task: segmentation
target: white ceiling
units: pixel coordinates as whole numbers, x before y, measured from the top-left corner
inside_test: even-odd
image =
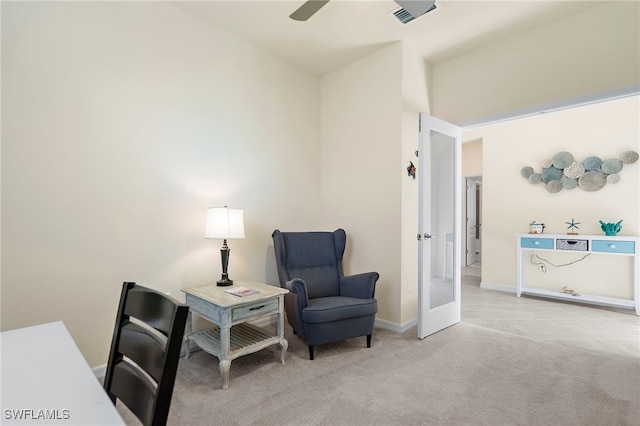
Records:
[[[304,0],[270,0],[196,1],[178,0],[169,2],[179,8],[274,53],[284,59],[316,74],[321,75],[341,67],[396,41],[403,40],[417,53],[433,64],[452,58],[478,48],[603,4],[606,1],[541,1],[504,0],[498,1],[474,0],[437,0],[436,9],[405,25],[400,24],[391,13],[400,7],[392,0],[332,0],[307,21],[302,22],[291,20],[288,16],[302,4]]]

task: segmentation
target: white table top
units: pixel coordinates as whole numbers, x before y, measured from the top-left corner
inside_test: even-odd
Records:
[[[125,424],[62,322],[60,321],[41,325],[8,331],[0,333],[1,372],[0,415],[0,423],[4,425],[36,424],[49,425],[121,425]]]

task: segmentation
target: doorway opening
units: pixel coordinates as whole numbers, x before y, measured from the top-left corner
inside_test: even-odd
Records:
[[[480,269],[482,253],[482,182],[482,176],[470,176],[465,178],[466,182],[466,218],[465,235],[466,247],[465,266]]]

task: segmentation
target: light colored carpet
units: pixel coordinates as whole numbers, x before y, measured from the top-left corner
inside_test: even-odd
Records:
[[[415,328],[402,334],[376,329],[371,348],[367,350],[364,338],[317,347],[315,361],[308,361],[307,346],[286,329],[290,345],[284,366],[279,361],[277,346],[232,361],[229,390],[222,390],[217,358],[201,351],[195,352],[189,360],[181,359],[169,419],[169,425],[637,425],[640,418],[640,365],[637,358],[594,353],[551,343],[541,342],[463,322],[422,340],[417,339]],[[127,424],[138,424],[119,402],[117,406]]]

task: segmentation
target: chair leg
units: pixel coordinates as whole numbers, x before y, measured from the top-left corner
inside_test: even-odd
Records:
[[[366,336],[367,344],[367,348],[370,348],[371,346],[371,342],[372,336],[371,334]]]
[[[309,345],[309,356],[310,360],[314,360],[314,347],[311,345]]]

